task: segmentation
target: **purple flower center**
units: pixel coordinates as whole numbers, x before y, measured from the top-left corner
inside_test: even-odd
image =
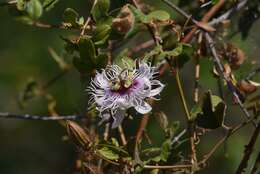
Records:
[[[135,79],[130,85],[126,85],[126,82],[124,80],[120,81],[120,86],[119,88],[115,90],[116,89],[111,89],[112,96],[113,95],[125,95],[130,94],[132,90],[137,88],[139,84],[138,80]]]

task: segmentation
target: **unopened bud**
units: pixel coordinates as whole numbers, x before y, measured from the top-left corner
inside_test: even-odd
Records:
[[[69,136],[75,144],[82,147],[86,147],[89,143],[90,141],[90,139],[85,130],[75,122],[71,121],[67,121],[67,129]]]

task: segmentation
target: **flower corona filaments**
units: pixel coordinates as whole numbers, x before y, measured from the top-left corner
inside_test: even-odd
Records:
[[[91,81],[90,86],[88,90],[91,96],[90,103],[95,103],[98,111],[99,111],[102,118],[107,118],[111,116],[113,117],[114,121],[112,125],[112,128],[118,127],[123,120],[125,113],[128,108],[134,107],[137,112],[141,114],[145,114],[151,111],[152,108],[146,101],[147,98],[151,98],[156,99],[155,97],[163,90],[164,86],[160,81],[155,79],[158,72],[155,67],[153,67],[148,64],[142,62],[136,62],[140,65],[133,67],[125,66],[128,68],[122,68],[117,65],[110,65],[103,69],[102,69],[101,73],[97,72],[95,76]]]

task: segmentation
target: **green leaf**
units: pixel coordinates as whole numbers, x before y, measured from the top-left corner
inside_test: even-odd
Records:
[[[43,5],[44,10],[48,11],[52,9],[52,7],[53,9],[55,5],[57,5],[55,4],[59,2],[59,0],[44,0]]]
[[[190,52],[191,46],[187,44],[183,44],[179,43],[173,50],[168,51],[164,51],[160,54],[159,59],[161,60],[166,58],[166,57],[174,59],[177,59],[178,61],[178,65],[180,68],[184,66],[184,64],[188,62],[190,58],[190,55],[188,55]]]
[[[133,170],[132,174],[142,174],[144,169],[142,165],[137,165],[134,167],[134,172]]]
[[[188,50],[192,47],[190,45],[186,44],[179,43],[173,50],[169,51],[165,51],[160,55],[163,57],[174,57],[172,58],[179,56],[183,55],[181,54],[186,54],[190,51]],[[184,61],[179,58],[178,61],[179,59],[178,63],[184,64],[182,62]]]
[[[183,49],[183,44],[178,44],[177,47],[170,51],[164,51],[161,55],[161,56],[166,57],[174,57],[178,56],[182,53]]]
[[[107,159],[112,160],[118,160],[119,159],[119,155],[107,147],[104,147],[100,149],[99,148],[98,153]]]
[[[151,20],[159,20],[163,21],[169,19],[170,16],[169,15],[167,12],[159,10],[157,11],[152,12],[146,16],[143,12],[131,5],[130,5],[128,6],[132,13],[134,17],[134,23],[129,31],[126,33],[125,38],[129,38],[133,36],[141,30],[139,29],[143,26],[142,23],[147,24],[151,22],[153,21]]]
[[[107,64],[108,59],[108,55],[106,54],[98,53],[100,54],[96,55],[96,50],[93,42],[89,37],[85,36],[82,36],[78,44],[78,49],[80,57],[75,57],[73,61],[74,64],[80,72],[90,73],[93,72],[94,69],[99,69],[104,68]]]
[[[35,22],[32,20],[33,19],[27,16],[19,16],[14,19],[16,20],[23,23],[29,25],[31,25]]]
[[[83,26],[84,24],[84,17],[81,17],[76,21],[79,26]]]
[[[117,145],[114,145],[112,141],[112,144],[108,143],[104,144],[106,143],[102,143],[101,145],[101,143],[97,145],[98,149],[100,149],[104,148],[104,147],[109,149],[115,153],[118,154],[123,157],[129,157],[129,155],[127,151]]]
[[[17,9],[22,11],[25,10],[26,6],[26,1],[24,0],[17,0],[16,3],[16,5]]]
[[[62,36],[61,35],[61,39],[65,42],[65,51],[66,49],[67,53],[72,54],[76,51],[78,51],[78,44],[76,42]]]
[[[220,97],[214,95],[213,96],[209,90],[204,96],[203,99],[201,106],[201,110],[203,111],[197,113],[197,116],[196,121],[198,126],[208,129],[215,129],[220,127],[224,124],[223,123],[226,112],[226,105]]]
[[[218,107],[216,106],[222,102],[222,100],[219,96],[211,95],[210,96],[211,98],[212,110],[215,111],[215,107]]]
[[[128,49],[126,49],[122,50],[119,54],[119,55],[116,56],[114,60],[114,63],[122,68],[127,68],[125,67],[129,65],[129,68],[134,67],[135,67],[135,63],[133,59],[127,56],[128,52]]]
[[[129,5],[129,7],[133,14],[136,20],[146,24],[150,23],[154,20],[164,21],[169,19],[170,17],[170,15],[165,11],[161,10],[157,10],[152,12],[147,15],[145,15],[142,11],[131,5]]]
[[[141,156],[144,161],[148,162],[152,161],[155,162],[159,162],[161,159],[160,155],[161,153],[161,148],[152,147],[147,149],[146,149],[142,151]]]
[[[80,57],[82,61],[88,62],[90,59],[93,63],[95,61],[96,53],[95,47],[94,44],[90,38],[86,36],[83,37],[82,36],[79,42],[79,47]]]
[[[32,19],[39,19],[37,18],[41,17],[43,10],[43,8],[41,2],[38,0],[29,0],[31,1],[27,2],[26,6],[26,10],[29,15]]]
[[[201,74],[200,72],[199,84],[204,87],[202,88],[211,89],[215,89],[215,88],[217,85],[217,81],[214,75],[213,71],[214,65],[213,61],[206,57],[202,57],[204,58],[199,59],[200,70]]]
[[[108,13],[110,5],[110,0],[97,0],[97,1],[93,8],[91,12],[92,15],[94,20],[97,22],[103,21],[104,20],[108,17]]]
[[[111,140],[113,145],[117,147],[119,147],[119,143],[116,138],[112,137]]]
[[[79,44],[78,43],[80,57],[74,57],[73,62],[74,66],[82,73],[90,73],[95,69],[96,57],[96,51],[93,43],[91,39],[85,36],[80,39]]]
[[[160,46],[155,46],[153,50],[150,51],[145,54],[143,60],[146,61],[147,61],[154,56],[155,56],[159,55],[162,51],[162,47],[159,45]]]
[[[202,109],[200,105],[194,105],[190,112],[191,118],[192,120],[196,119],[196,118],[198,114],[202,113]]]
[[[92,39],[95,44],[96,45],[100,45],[104,44],[107,40],[109,36],[111,29],[111,27],[110,26],[105,24],[106,25],[99,25],[97,26],[94,34]]]
[[[214,5],[218,3],[220,1],[218,0],[212,0],[212,4]]]
[[[93,69],[94,68],[92,64],[84,62],[78,57],[73,57],[73,64],[80,73],[91,73]]]
[[[177,131],[180,127],[180,122],[178,121],[174,121],[176,122],[172,122],[167,129],[167,133],[170,139],[172,139],[176,133]]]
[[[108,59],[108,55],[106,54],[101,54],[97,56],[96,59],[95,63],[96,65],[97,70],[98,69],[105,68],[106,64],[107,66]]]
[[[150,174],[159,174],[159,169],[154,169],[150,171]]]
[[[158,154],[156,155],[160,154],[161,150],[161,148],[156,147],[153,147],[145,149],[142,151],[142,155],[143,154],[147,156],[149,156],[153,154]]]
[[[190,59],[193,55],[193,51],[194,52],[192,47],[190,46],[192,45],[186,44],[182,44],[182,53],[177,57],[178,59],[178,64],[179,68],[182,68]]]
[[[160,148],[149,148],[142,151],[142,157],[145,161],[149,163],[151,161],[155,162],[159,162],[162,161],[167,162],[168,159],[171,153],[171,148],[172,150],[171,143],[171,139],[169,138],[170,139],[166,139],[162,144]]]
[[[165,141],[164,142],[161,147],[161,152],[160,156],[162,161],[166,162],[169,156],[170,156],[171,150],[171,141],[172,140],[168,139]]]
[[[73,26],[77,26],[77,20],[79,15],[78,14],[75,10],[71,8],[67,8],[67,10],[66,8],[63,14],[63,21],[66,23],[68,23],[72,25]]]
[[[124,39],[128,39],[134,36],[140,31],[141,27],[141,25],[136,22],[134,22],[134,23],[128,32],[125,34]]]
[[[157,11],[154,11],[150,13],[147,15],[148,21],[149,22],[151,22],[153,20],[165,21],[169,19],[170,19],[170,17],[169,13],[165,12],[167,11],[159,10],[155,10]]]
[[[147,16],[138,9],[135,7],[131,5],[129,5],[129,8],[132,12],[134,16],[136,21],[139,21],[143,23],[148,23],[148,19]]]
[[[131,68],[135,66],[135,63],[133,59],[129,57],[121,57],[123,58],[116,60],[118,61],[115,61],[116,64],[122,68]]]

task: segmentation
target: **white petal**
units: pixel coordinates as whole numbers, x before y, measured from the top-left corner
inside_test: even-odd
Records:
[[[96,96],[95,101],[98,105],[102,105],[104,101],[105,97],[97,97]]]
[[[124,118],[126,111],[127,110],[117,109],[114,115],[113,114],[113,118],[114,120],[112,124],[112,128],[117,128],[122,122]]]
[[[104,102],[99,106],[103,109],[101,110],[105,110],[113,107],[114,104],[115,106],[115,104],[114,100],[108,99],[110,98],[106,98],[102,101]]]
[[[105,113],[100,113],[101,118],[105,120],[109,120],[110,116],[111,115],[107,112],[103,112]]]
[[[163,85],[160,81],[156,80],[153,80],[152,84],[153,82],[153,87],[155,84],[156,87],[150,91],[150,93],[149,97],[151,97],[159,94],[163,89],[165,85]]]
[[[127,99],[126,101],[126,98],[122,97],[118,97],[115,102],[116,102],[116,103],[118,107],[127,109],[128,108],[132,105],[130,103]]]
[[[141,78],[135,79],[139,81],[137,82],[140,83],[137,88],[134,89],[134,95],[135,93],[138,97],[143,98],[149,97],[149,96],[151,89],[151,85],[150,80],[144,77]]]
[[[99,87],[104,88],[102,89],[109,87],[109,84],[107,80],[103,75],[104,74],[97,73],[95,79],[96,83],[98,83]]]
[[[145,77],[150,78],[151,73],[150,72],[150,67],[146,64],[140,64],[139,67],[138,72],[141,77]]]
[[[151,111],[152,109],[152,107],[147,103],[143,101],[138,105],[137,105],[134,107],[136,111],[142,114],[145,114]]]

